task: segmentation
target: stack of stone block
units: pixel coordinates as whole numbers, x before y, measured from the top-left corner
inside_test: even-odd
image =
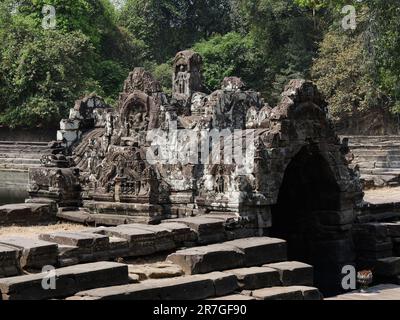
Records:
[[[359,224],[354,226],[353,231],[353,235],[358,257],[357,263],[359,269],[368,269],[372,270],[376,281],[379,282],[400,283],[400,257],[396,257],[399,255],[400,223],[366,223],[364,224]]]
[[[43,224],[47,224],[52,221],[56,221],[56,211],[54,205],[50,204],[28,203],[22,203],[20,204],[12,204],[8,205],[0,206],[0,225],[3,226],[17,225],[21,226],[30,225]]]

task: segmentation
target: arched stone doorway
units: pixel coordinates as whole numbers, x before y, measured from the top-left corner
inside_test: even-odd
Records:
[[[302,148],[298,154],[291,161],[286,169],[279,193],[277,204],[272,207],[272,221],[271,236],[285,239],[288,243],[288,260],[305,262],[314,266],[314,278],[315,284],[327,297],[341,292],[341,270],[344,265],[353,264],[353,251],[351,238],[348,230],[340,224],[342,215],[341,208],[341,192],[334,175],[328,163],[321,153],[316,145],[311,144]]]

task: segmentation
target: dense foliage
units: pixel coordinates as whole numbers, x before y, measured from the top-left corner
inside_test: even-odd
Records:
[[[210,90],[218,88],[225,76],[239,75],[248,86],[260,91],[271,105],[276,103],[284,86],[290,79],[300,77],[314,80],[329,101],[332,119],[357,118],[372,111],[396,114],[400,113],[400,39],[400,3],[396,0],[374,0],[354,1],[332,0],[65,0],[1,0],[0,8],[0,123],[9,126],[53,126],[67,111],[76,99],[89,92],[96,92],[112,103],[116,100],[126,74],[135,66],[144,66],[153,72],[168,93],[171,86],[170,66],[174,54],[180,50],[192,48],[204,56],[204,80]],[[344,30],[341,22],[348,12],[342,10],[348,3],[356,6],[356,30]],[[56,25],[54,29],[43,29],[42,23],[46,13],[42,13],[43,5],[53,5],[56,10]]]

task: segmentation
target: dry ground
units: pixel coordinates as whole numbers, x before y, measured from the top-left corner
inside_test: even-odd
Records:
[[[364,199],[367,203],[368,202],[376,204],[383,203],[389,203],[400,202],[400,187],[395,187],[397,188],[385,188],[365,191],[365,195]]]
[[[0,236],[21,236],[30,238],[34,238],[38,235],[43,233],[47,233],[65,231],[76,231],[85,229],[85,227],[81,225],[77,224],[69,223],[59,223],[55,224],[39,226],[15,227],[17,226],[5,227],[0,227]]]

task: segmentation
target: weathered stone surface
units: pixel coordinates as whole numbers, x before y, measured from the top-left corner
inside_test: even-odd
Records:
[[[44,266],[48,265],[55,266],[57,262],[58,249],[56,244],[39,240],[27,238],[17,237],[0,237],[0,244],[4,244],[21,250],[20,263],[20,267],[24,269],[40,269]]]
[[[177,265],[171,263],[165,262],[156,263],[145,265],[129,265],[129,273],[138,275],[140,280],[154,279],[158,279],[178,277],[184,274],[182,269]]]
[[[235,295],[231,295],[222,297],[212,298],[207,300],[225,301],[253,301],[257,300],[256,298],[244,295],[238,294],[233,294]]]
[[[400,223],[383,223],[382,225],[386,227],[388,231],[388,235],[393,238],[400,237]]]
[[[252,296],[258,299],[265,300],[321,300],[322,297],[317,288],[298,286],[292,286],[290,287],[276,287],[257,290],[252,292]]]
[[[65,267],[75,265],[79,263],[80,261],[80,253],[79,248],[75,246],[59,245],[58,246],[58,263],[59,267]]]
[[[393,276],[400,275],[400,257],[391,257],[389,258],[379,259],[376,261],[375,268],[375,273],[380,276]]]
[[[90,213],[89,213],[85,211],[62,211],[57,213],[57,217],[62,220],[84,224],[84,225],[93,223],[95,220]]]
[[[214,285],[215,291],[215,296],[224,296],[236,291],[239,287],[239,286],[236,275],[232,273],[228,272],[215,272],[204,275],[205,278],[210,279],[212,280]]]
[[[5,277],[9,277],[17,275],[20,273],[19,258],[20,258],[21,250],[5,245],[0,244],[0,278]]]
[[[172,231],[162,226],[156,225],[133,224],[129,224],[127,225],[121,225],[120,228],[130,228],[148,231],[153,232],[155,236],[154,243],[155,248],[156,252],[168,251],[176,248],[176,245],[173,239],[174,237]]]
[[[150,231],[141,229],[129,228],[122,226],[116,226],[118,227],[113,227],[104,229],[104,233],[109,236],[113,236],[125,239],[131,244],[135,242],[146,241],[150,241],[155,239],[155,232]]]
[[[20,204],[12,204],[8,205],[0,206],[0,225],[33,225],[46,222],[53,221],[55,220],[55,213],[51,204],[27,203]]]
[[[86,233],[82,232],[55,232],[57,233],[45,234],[40,234],[39,239],[50,242],[52,242],[63,245],[75,246],[79,248],[81,252],[90,253],[109,249],[109,237],[103,235]]]
[[[164,223],[181,223],[186,225],[196,232],[198,237],[198,242],[201,244],[208,244],[218,242],[225,240],[225,230],[223,224],[223,220],[219,219],[215,219],[203,216],[199,217],[195,217],[176,219],[168,220]]]
[[[187,249],[178,251],[168,256],[167,260],[168,260],[182,267],[186,274],[200,274],[236,268],[244,265],[244,254],[239,249],[229,245],[223,244],[212,245]]]
[[[377,300],[386,301],[393,300],[397,301],[400,300],[400,286],[392,284],[382,284],[384,285],[379,285],[368,289],[368,293],[363,293],[358,290],[356,291],[337,296],[328,298],[324,300],[349,300],[354,301]]]
[[[297,285],[312,286],[314,281],[313,280],[313,267],[310,265],[304,263],[291,261],[292,262],[284,262],[264,265],[267,267],[274,269],[278,271],[280,275],[281,284],[284,286],[292,286]]]
[[[322,300],[323,298],[323,297],[320,291],[316,288],[308,286],[295,286],[291,288],[298,288],[302,293],[304,301],[305,300]]]
[[[100,286],[112,286],[129,282],[127,265],[110,262],[100,262],[75,266],[62,268],[56,270],[56,290],[45,290],[42,286],[42,281],[48,274],[45,273],[0,279],[0,290],[4,300],[37,300],[64,297],[75,294],[76,292],[89,289]]]
[[[88,299],[88,298],[100,300],[199,300],[208,298],[213,296],[215,292],[213,281],[201,276],[190,276],[188,277],[181,277],[172,279],[150,280],[135,284],[96,289],[77,293],[76,296]]]
[[[197,239],[197,234],[189,227],[186,224],[182,223],[176,223],[171,222],[167,223],[163,223],[162,226],[167,229],[171,231],[173,236],[173,239],[177,245],[181,245],[185,243],[186,242],[195,242]]]
[[[236,247],[245,253],[245,266],[260,266],[264,264],[269,263],[284,261],[287,259],[286,244],[285,240],[263,237],[258,238],[251,238],[241,239],[230,241],[224,244],[229,245]]]
[[[242,290],[253,290],[270,287],[273,287],[281,285],[279,272],[275,269],[270,268],[266,267],[249,267],[251,268],[246,268],[230,270],[229,272],[233,273],[237,278],[239,282],[240,286]]]
[[[118,237],[127,240],[129,245],[128,252],[128,256],[132,257],[150,255],[159,251],[165,250],[161,244],[158,249],[156,245],[160,243],[163,239],[158,240],[155,232],[150,231],[142,229],[132,228],[121,226],[117,226],[119,227],[108,228],[104,231],[106,235],[111,236]],[[168,241],[166,248],[170,248],[171,244]]]

